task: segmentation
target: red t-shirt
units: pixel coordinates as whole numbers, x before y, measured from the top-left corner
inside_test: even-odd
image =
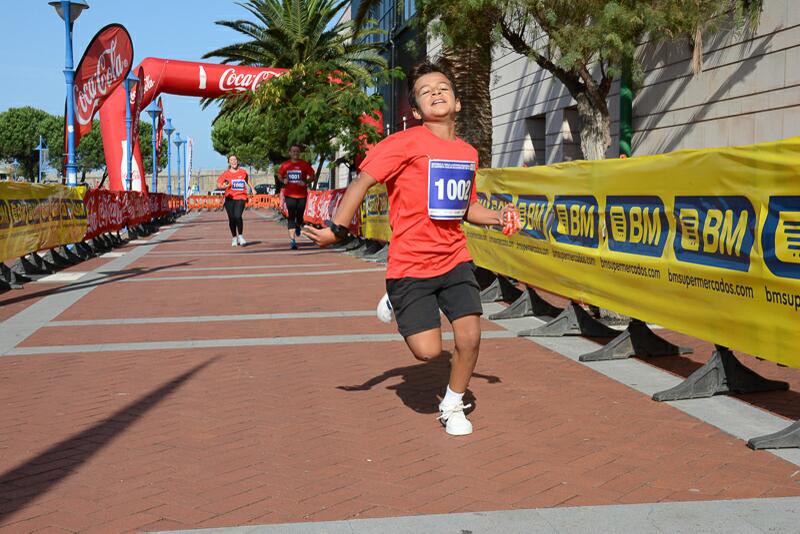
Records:
[[[361,169],[379,182],[386,183],[389,200],[389,219],[392,231],[386,277],[392,279],[405,277],[428,278],[446,273],[460,263],[471,260],[466,244],[466,238],[461,228],[461,223],[469,205],[477,201],[474,178],[478,163],[477,149],[462,140],[449,141],[441,139],[424,126],[418,126],[389,136],[369,150]]]
[[[282,190],[286,197],[299,198],[307,198],[307,189],[306,178],[315,176],[315,171],[308,162],[301,160],[294,162],[290,160],[283,163],[279,168],[278,173],[281,177],[286,178],[286,182]]]
[[[223,182],[227,180],[228,184],[224,196],[235,200],[248,200],[247,184],[249,180],[247,171],[240,167],[235,170],[229,169],[225,171],[217,178],[217,187],[223,187]]]

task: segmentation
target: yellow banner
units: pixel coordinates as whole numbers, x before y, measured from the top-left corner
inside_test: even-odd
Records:
[[[777,142],[750,146],[680,152],[621,160],[585,161],[529,168],[486,169],[478,174],[479,201],[494,209],[511,200],[519,208],[524,229],[513,237],[505,237],[498,228],[483,228],[465,224],[469,248],[478,265],[579,302],[586,302],[782,364],[800,368],[800,137]]]
[[[83,200],[84,188],[70,188],[59,185],[43,185],[27,183],[0,182],[0,261],[18,258],[30,252],[52,248],[59,245],[80,242],[85,234],[87,226],[86,210]]]
[[[387,242],[391,239],[391,229],[389,224],[388,211],[389,204],[387,191],[384,184],[376,184],[367,191],[364,201],[361,206],[361,233],[364,238]]]

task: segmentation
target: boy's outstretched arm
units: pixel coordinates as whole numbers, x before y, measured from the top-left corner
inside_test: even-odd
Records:
[[[357,177],[347,188],[336,213],[332,220],[336,224],[342,226],[348,226],[364,198],[368,189],[377,183],[375,179],[365,172],[361,172]],[[307,225],[303,228],[303,233],[316,244],[322,247],[328,246],[338,241],[331,229],[326,227],[319,230]]]
[[[504,225],[506,221],[504,219],[506,213],[518,213],[514,204],[506,204],[501,210],[497,211],[489,209],[477,202],[473,202],[469,207],[464,219],[472,224],[483,225]]]

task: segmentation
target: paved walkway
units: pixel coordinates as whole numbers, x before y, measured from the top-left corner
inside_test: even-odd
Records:
[[[469,391],[475,434],[461,438],[448,437],[436,422],[437,395],[447,382],[448,361],[414,361],[393,328],[374,319],[373,308],[383,292],[383,266],[305,244],[297,253],[286,248],[286,230],[261,213],[246,213],[248,248],[231,248],[222,213],[191,215],[156,235],[61,272],[60,281],[40,281],[0,296],[0,529],[9,531],[94,532],[160,531],[267,524],[263,532],[491,532],[617,530],[795,531],[800,507],[800,455],[749,450],[742,440],[800,417],[798,373],[748,358],[744,361],[767,376],[791,381],[794,391],[738,399],[726,397],[679,403],[655,403],[645,393],[677,380],[709,356],[709,346],[667,331],[664,336],[699,349],[692,357],[582,365],[574,359],[595,344],[586,339],[530,340],[513,336],[524,320],[484,323],[482,355]]]

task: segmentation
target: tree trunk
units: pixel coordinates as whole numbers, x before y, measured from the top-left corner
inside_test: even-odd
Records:
[[[456,118],[456,134],[478,150],[480,167],[492,167],[492,109],[490,89],[491,73],[491,43],[487,36],[485,43],[477,46],[461,48],[457,51],[446,49],[441,62],[449,64],[455,79],[454,81],[462,107]],[[487,29],[486,36],[491,33]]]
[[[596,160],[605,159],[607,150],[611,144],[610,127],[610,118],[608,108],[604,100],[600,106],[593,106],[591,100],[588,95],[584,93],[576,96],[578,114],[582,122],[580,138],[582,154],[586,160]]]

